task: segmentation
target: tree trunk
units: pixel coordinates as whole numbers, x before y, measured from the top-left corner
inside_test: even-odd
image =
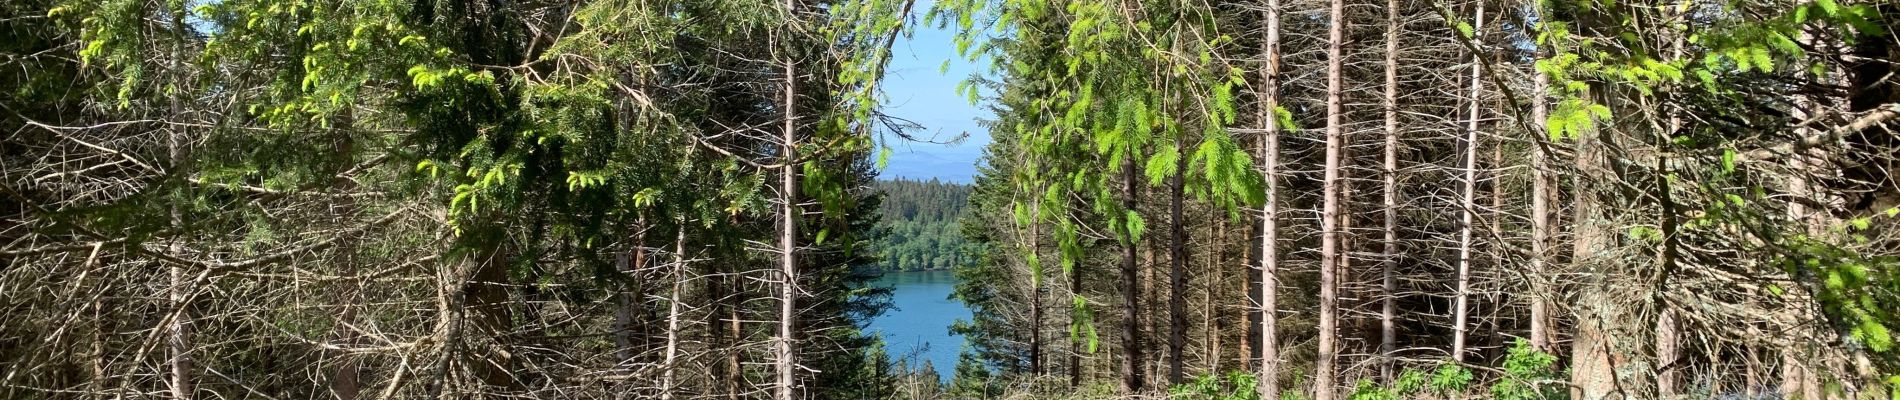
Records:
[[[647,321],[642,316],[643,302],[646,297],[644,282],[646,270],[646,231],[649,227],[643,213],[635,222],[631,249],[617,256],[617,269],[629,278],[618,290],[615,296],[618,302],[615,317],[615,338],[619,353],[618,361],[624,365],[632,365],[634,359],[647,351],[648,337],[644,334]]]
[[[1656,270],[1651,279],[1655,287],[1651,300],[1659,316],[1655,333],[1655,344],[1657,372],[1657,390],[1660,398],[1676,397],[1681,391],[1681,366],[1675,364],[1681,359],[1680,348],[1681,330],[1678,317],[1665,300],[1669,277],[1673,274],[1677,257],[1677,213],[1670,183],[1673,175],[1668,157],[1674,151],[1670,147],[1677,131],[1681,129],[1683,121],[1677,110],[1665,107],[1662,112],[1668,116],[1666,125],[1654,135],[1656,149],[1656,196],[1660,203],[1660,217],[1661,242]],[[1671,35],[1671,58],[1682,59],[1685,34]]]
[[[190,321],[195,317],[188,302],[190,295],[190,279],[182,266],[172,265],[169,269],[168,295],[171,308],[176,311],[168,328],[167,351],[170,370],[170,390],[173,399],[195,399],[194,361],[190,352],[193,346]],[[182,6],[175,10],[167,5],[165,10],[170,17],[173,51],[169,69],[174,74],[183,74],[181,63],[185,56],[185,25]],[[170,169],[183,169],[185,161],[183,145],[186,139],[181,127],[171,127],[167,145]],[[185,91],[177,90],[170,97],[171,116],[183,116]],[[183,215],[175,204],[169,208],[170,225],[175,228],[184,229]],[[183,254],[183,238],[174,238],[169,245],[169,254]],[[183,75],[174,76],[177,82],[185,82]]]
[[[1787,182],[1787,194],[1795,200],[1787,202],[1788,220],[1807,224],[1802,231],[1813,238],[1826,234],[1826,217],[1825,210],[1811,210],[1805,202],[1817,198],[1817,192],[1809,178],[1813,174],[1815,163],[1819,158],[1813,156],[1811,150],[1798,148],[1795,153],[1788,156],[1787,162],[1792,173]],[[1796,346],[1789,346],[1779,350],[1782,357],[1780,394],[1785,397],[1812,400],[1822,399],[1822,380],[1815,366],[1820,360],[1814,354]],[[1782,311],[1783,322],[1800,331],[1791,336],[1800,337],[1808,331],[1798,311]],[[1796,121],[1804,121],[1812,118],[1808,108],[1813,105],[1798,98],[1790,116]],[[1808,137],[1813,134],[1812,129],[1803,127],[1797,130],[1797,137]]]
[[[1176,157],[1175,175],[1170,182],[1170,206],[1171,221],[1170,260],[1171,264],[1169,306],[1170,319],[1168,381],[1170,385],[1177,385],[1184,382],[1184,349],[1186,344],[1187,324],[1186,293],[1188,259],[1186,220],[1184,213],[1184,189],[1189,157]]]
[[[1538,130],[1531,133],[1532,192],[1531,197],[1531,252],[1529,260],[1532,279],[1531,283],[1530,323],[1529,340],[1532,346],[1544,352],[1554,352],[1550,333],[1551,315],[1547,299],[1553,294],[1542,284],[1548,275],[1547,271],[1552,235],[1550,201],[1553,197],[1553,190],[1547,127],[1549,111],[1548,94],[1550,90],[1550,78],[1545,72],[1538,71],[1534,73],[1531,105],[1532,125]],[[1545,18],[1541,3],[1534,3],[1532,7],[1540,24],[1539,29],[1544,29],[1543,22]],[[1551,54],[1547,46],[1539,46],[1537,50],[1537,60],[1547,59]]]
[[[1680,330],[1676,315],[1671,311],[1665,309],[1661,311],[1656,330],[1656,346],[1658,370],[1657,377],[1657,390],[1660,398],[1672,398],[1681,394],[1679,385],[1680,381],[1679,366],[1674,363],[1680,359],[1678,338]]]
[[[1466,126],[1464,173],[1462,194],[1460,236],[1456,297],[1454,308],[1454,332],[1452,356],[1454,361],[1462,362],[1466,353],[1471,273],[1473,246],[1474,217],[1476,210],[1475,192],[1477,173],[1477,155],[1480,148],[1479,137],[1480,98],[1482,86],[1479,63],[1483,61],[1478,54],[1473,54],[1471,58],[1469,113]],[[1480,0],[1475,7],[1473,27],[1474,35],[1481,31],[1484,20],[1484,4]]]
[[[1256,114],[1263,130],[1260,152],[1265,188],[1264,204],[1262,208],[1259,251],[1260,271],[1260,321],[1259,330],[1260,366],[1257,386],[1260,399],[1280,399],[1281,391],[1278,380],[1280,361],[1277,339],[1277,299],[1278,181],[1279,126],[1278,122],[1279,14],[1279,0],[1266,0],[1265,14],[1266,34],[1262,52],[1261,82],[1258,91],[1260,105]]]
[[[1592,400],[1607,398],[1618,390],[1615,351],[1612,346],[1609,327],[1621,322],[1617,319],[1622,313],[1614,296],[1598,285],[1585,281],[1574,306],[1577,314],[1577,331],[1572,342],[1571,381],[1573,399]],[[1595,192],[1599,183],[1611,180],[1601,130],[1591,129],[1576,135],[1576,175],[1572,224],[1575,228],[1572,260],[1587,277],[1594,275],[1598,281],[1604,273],[1604,252],[1608,251],[1610,238],[1604,212]]]
[[[677,366],[681,329],[681,294],[686,286],[687,276],[685,249],[685,222],[683,218],[677,228],[672,270],[674,277],[674,283],[670,294],[664,357],[664,369],[662,373],[661,398],[667,400],[673,399],[676,388]]]
[[[1083,351],[1081,335],[1071,335],[1068,364],[1069,384],[1071,390],[1080,388],[1083,380],[1082,355]],[[1069,268],[1069,288],[1072,299],[1079,299],[1083,290],[1082,269],[1078,263]],[[1081,327],[1075,322],[1077,315],[1073,314],[1077,307],[1071,306],[1071,328],[1078,329]]]
[[[721,262],[716,261],[705,263],[703,287],[704,295],[711,307],[706,314],[706,348],[718,356],[710,365],[710,376],[715,380],[711,387],[719,391],[713,393],[725,396],[729,399],[736,399],[737,393],[731,385],[738,381],[739,353],[735,348],[737,341],[737,322],[736,308],[738,291],[730,287],[734,283]]]
[[[1219,312],[1215,293],[1227,283],[1225,254],[1222,250],[1227,238],[1227,224],[1221,218],[1217,210],[1209,213],[1214,240],[1206,246],[1206,251],[1212,259],[1207,265],[1213,276],[1207,280],[1207,289],[1202,291],[1202,302],[1203,348],[1205,349],[1206,371],[1219,374],[1223,350],[1221,333],[1226,331],[1226,324],[1218,318]]]
[[[1395,377],[1396,325],[1396,299],[1397,293],[1396,266],[1399,255],[1397,231],[1397,204],[1398,192],[1397,183],[1399,134],[1397,98],[1398,86],[1397,78],[1399,37],[1399,0],[1388,0],[1386,4],[1386,17],[1383,108],[1384,135],[1382,183],[1383,243],[1381,258],[1380,366],[1381,378],[1386,382],[1392,382]]]
[[[1344,0],[1331,0],[1329,9],[1326,119],[1325,135],[1326,139],[1321,218],[1321,256],[1319,299],[1320,309],[1314,386],[1315,400],[1335,400],[1336,372],[1335,367],[1338,311],[1337,306],[1339,247],[1340,172],[1343,136],[1342,118],[1343,110],[1342,92],[1343,88]]]
[[[334,364],[328,384],[330,392],[337,400],[354,400],[360,397],[361,387],[361,374],[359,357],[346,351],[332,351]],[[347,325],[358,323],[354,317],[362,302],[363,281],[352,279],[338,284],[342,287],[337,299],[343,307],[337,315],[336,321],[340,322],[337,327],[332,328],[337,342],[346,345],[354,345],[358,343],[357,335]],[[345,276],[358,274],[357,262],[354,258],[346,255],[342,260],[340,273]]]
[[[487,335],[489,339],[496,342],[494,347],[506,347],[506,339],[504,335],[514,327],[508,293],[509,275],[503,249],[491,248],[502,244],[494,244],[488,248],[476,252],[470,256],[466,282],[463,287],[464,307],[474,314],[473,325],[479,334]],[[503,388],[515,386],[511,357],[505,352],[488,350],[488,345],[482,349],[467,352],[464,362],[475,369],[481,384],[490,388]]]
[[[794,374],[797,363],[795,347],[797,310],[795,305],[798,292],[797,249],[798,188],[797,135],[797,70],[793,54],[782,54],[784,85],[782,105],[783,123],[780,154],[781,174],[779,251],[780,255],[779,332],[774,349],[776,380],[774,395],[776,400],[793,400],[796,396]],[[788,22],[797,20],[797,0],[786,0],[784,4]],[[782,36],[780,46],[790,47],[790,39]]]
[[[1028,248],[1032,265],[1030,270],[1033,275],[1030,293],[1030,318],[1031,322],[1029,346],[1029,363],[1032,376],[1039,377],[1043,375],[1044,371],[1042,360],[1042,338],[1041,329],[1043,325],[1043,306],[1042,301],[1043,275],[1039,254],[1040,196],[1031,199],[1031,215],[1029,226]]]
[[[1134,394],[1141,390],[1144,382],[1145,359],[1141,342],[1141,318],[1143,313],[1140,307],[1141,286],[1140,273],[1137,262],[1139,244],[1127,228],[1123,226],[1121,272],[1123,282],[1124,308],[1125,314],[1122,340],[1123,354],[1121,365],[1121,388],[1123,393]],[[1124,156],[1123,161],[1123,184],[1121,196],[1125,208],[1131,212],[1135,209],[1135,199],[1138,175],[1133,156]]]

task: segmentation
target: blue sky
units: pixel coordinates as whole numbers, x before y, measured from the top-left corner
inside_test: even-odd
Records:
[[[967,132],[970,136],[953,145],[906,141],[893,137],[886,145],[893,149],[887,167],[880,175],[884,178],[937,179],[958,182],[970,182],[982,149],[990,140],[988,133],[977,124],[977,120],[992,117],[988,111],[972,105],[954,91],[958,83],[981,67],[956,54],[951,28],[940,30],[920,18],[933,5],[931,1],[921,1],[913,8],[920,24],[912,37],[899,39],[896,43],[883,88],[887,96],[885,112],[924,126],[912,136],[926,140],[947,141]],[[945,60],[950,61],[948,71],[939,73]]]

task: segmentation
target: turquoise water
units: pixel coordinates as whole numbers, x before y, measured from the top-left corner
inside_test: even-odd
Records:
[[[949,328],[955,320],[970,318],[970,312],[962,303],[949,298],[957,281],[951,271],[924,271],[920,272],[889,272],[875,282],[875,286],[892,288],[893,308],[871,322],[870,330],[881,333],[886,343],[886,349],[891,357],[908,359],[913,366],[919,366],[927,360],[943,380],[949,380],[953,375],[959,352],[964,338],[950,334]]]

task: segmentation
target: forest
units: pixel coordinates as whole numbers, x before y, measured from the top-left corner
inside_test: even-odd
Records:
[[[1409,398],[1596,399],[1653,398],[1900,399],[1900,177],[1899,2],[1865,0],[8,0],[0,8],[0,325],[0,398],[657,398],[661,399],[1118,398],[1375,400]],[[913,124],[883,112],[892,44],[926,26],[954,31],[954,52],[985,67],[952,93],[994,112],[973,184],[877,180],[895,141],[912,140]],[[974,313],[950,329],[967,340],[954,379],[941,385],[891,360],[865,323],[889,308],[889,291],[867,285],[881,270],[948,267],[960,278],[954,296]]]
[[[970,189],[968,185],[936,180],[914,180],[899,178],[879,181],[872,185],[874,191],[882,196],[878,213],[877,248],[880,270],[893,271],[949,270],[964,263],[965,245],[959,223],[964,217],[964,210],[970,196]]]

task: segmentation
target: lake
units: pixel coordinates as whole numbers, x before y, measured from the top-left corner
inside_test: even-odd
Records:
[[[952,378],[964,338],[950,334],[949,327],[958,319],[968,320],[971,314],[964,304],[949,298],[957,281],[952,271],[888,272],[875,282],[875,286],[892,288],[893,308],[871,322],[869,330],[883,334],[888,354],[893,358],[910,357],[911,365],[920,366],[922,362],[928,361],[944,381]]]

